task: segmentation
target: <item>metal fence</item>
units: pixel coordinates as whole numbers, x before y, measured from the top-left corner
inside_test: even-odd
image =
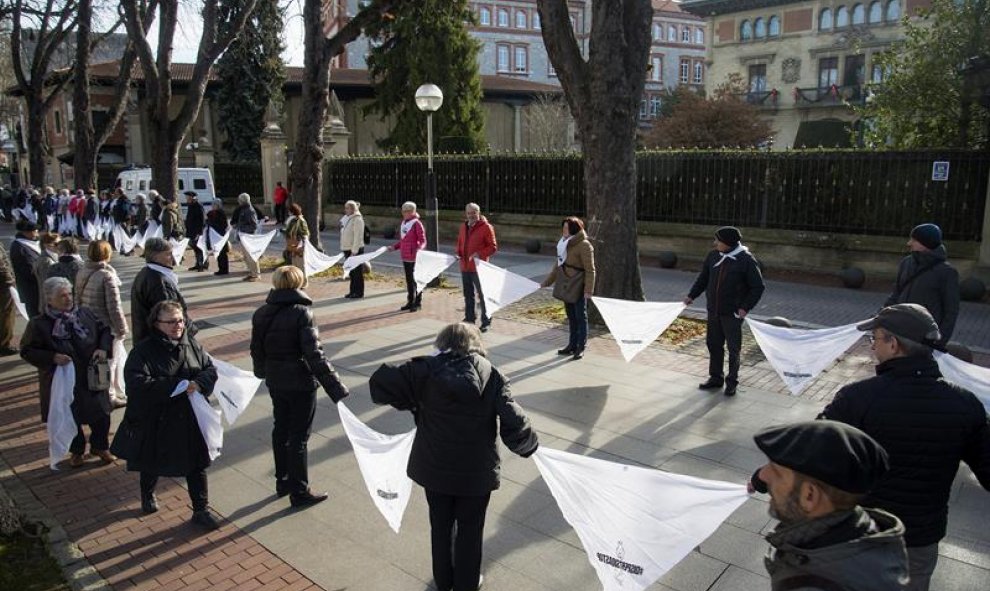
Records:
[[[904,235],[907,229],[925,220],[940,224],[947,239],[980,241],[990,166],[990,154],[967,151],[888,152],[809,150],[781,152],[719,151],[642,152],[637,157],[637,212],[640,220],[713,225],[731,223],[744,226],[859,234]],[[474,200],[487,212],[561,215],[586,214],[581,155],[512,156],[502,155],[446,156],[434,159],[440,208],[457,209]],[[356,199],[364,204],[396,207],[406,200],[423,201],[427,165],[425,157],[356,157],[329,160],[326,165],[327,198],[334,202]],[[934,162],[949,162],[948,180],[933,180]]]
[[[215,162],[213,169],[214,183],[217,196],[226,199],[231,203],[241,193],[248,193],[252,198],[254,203],[264,202],[265,190],[261,163],[225,162]]]

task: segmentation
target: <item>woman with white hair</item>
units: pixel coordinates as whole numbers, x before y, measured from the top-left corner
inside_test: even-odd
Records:
[[[238,234],[254,234],[257,230],[259,222],[257,214],[250,202],[250,194],[242,193],[238,195],[238,205],[231,217],[231,224]],[[260,280],[260,267],[258,262],[252,258],[242,243],[238,240],[238,248],[248,269],[248,276],[242,280],[253,282]]]
[[[414,202],[406,201],[401,208],[403,220],[400,226],[400,240],[390,247],[391,250],[399,250],[405,273],[405,278],[407,290],[407,303],[399,310],[414,312],[420,309],[422,294],[418,292],[414,276],[415,264],[418,252],[426,246],[425,229],[416,211],[417,207]]]
[[[341,218],[340,247],[346,258],[364,253],[364,246],[365,224],[360,209],[360,203],[349,199],[344,205],[345,215]],[[355,299],[364,298],[364,264],[351,271],[349,292],[344,298]]]

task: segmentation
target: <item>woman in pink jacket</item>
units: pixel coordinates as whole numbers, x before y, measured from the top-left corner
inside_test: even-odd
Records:
[[[425,230],[416,211],[417,207],[414,202],[404,202],[401,209],[403,220],[400,226],[400,240],[392,246],[390,250],[399,250],[404,269],[407,292],[407,304],[401,307],[400,310],[414,312],[420,309],[422,293],[417,293],[417,288],[414,276],[414,272],[417,253],[426,246]]]

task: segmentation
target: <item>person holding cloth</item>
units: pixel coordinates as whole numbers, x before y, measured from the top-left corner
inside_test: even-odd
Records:
[[[725,387],[724,396],[733,396],[737,393],[738,377],[742,339],[742,322],[751,309],[757,305],[765,289],[762,275],[755,259],[741,242],[741,233],[736,227],[726,226],[715,231],[714,248],[704,260],[701,272],[684,300],[684,305],[690,305],[703,291],[706,295],[707,321],[706,342],[710,358],[708,380],[698,386],[702,390],[710,390]],[[724,348],[728,347],[728,374],[723,374]]]
[[[465,208],[465,223],[460,227],[456,250],[459,260],[462,278],[462,286],[465,303],[465,316],[463,322],[472,324],[476,321],[475,306],[475,291],[480,304],[481,314],[480,332],[487,332],[492,320],[487,314],[485,302],[474,258],[487,262],[497,250],[497,245],[494,228],[480,212],[480,207],[474,203],[468,203]]]
[[[345,215],[341,217],[340,247],[346,258],[364,253],[364,245],[365,223],[360,210],[360,203],[350,200],[344,203]],[[349,291],[345,298],[354,299],[364,298],[364,264],[350,271],[349,277],[350,281]]]
[[[564,302],[569,326],[569,341],[567,347],[557,351],[558,355],[572,355],[575,361],[583,357],[588,336],[587,302],[593,294],[595,286],[596,272],[594,257],[594,249],[585,232],[583,223],[578,217],[566,217],[562,224],[562,236],[557,245],[557,255],[556,264],[540,287],[554,286],[553,296]]]
[[[224,236],[228,232],[230,225],[226,214],[223,209],[223,203],[221,199],[216,198],[213,203],[211,208],[206,217],[207,226],[220,236]],[[213,274],[217,276],[223,276],[229,274],[229,259],[228,254],[230,249],[229,240],[224,242],[224,246],[216,256],[218,271]],[[206,238],[207,248],[210,249],[213,247],[211,234],[207,231]],[[208,268],[205,261],[203,267]]]
[[[414,312],[421,309],[422,293],[418,291],[414,276],[417,253],[425,248],[427,242],[424,227],[419,218],[416,204],[410,201],[403,203],[401,210],[403,219],[400,225],[400,240],[390,247],[390,250],[399,250],[403,265],[407,290],[407,303],[399,310]]]

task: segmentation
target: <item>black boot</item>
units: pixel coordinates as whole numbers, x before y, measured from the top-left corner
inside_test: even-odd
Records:
[[[195,524],[200,526],[208,530],[213,531],[218,529],[222,526],[207,508],[202,510],[194,511],[191,521]]]
[[[723,384],[723,380],[718,378],[713,377],[709,377],[708,381],[699,384],[698,388],[704,390],[710,390],[722,388]]]
[[[152,493],[151,495],[142,495],[142,502],[141,506],[143,513],[147,514],[151,514],[156,513],[159,509],[158,502],[156,496]]]
[[[327,500],[329,495],[326,493],[314,493],[309,490],[307,490],[302,493],[294,494],[290,496],[291,507],[302,508],[317,504],[326,500]]]

